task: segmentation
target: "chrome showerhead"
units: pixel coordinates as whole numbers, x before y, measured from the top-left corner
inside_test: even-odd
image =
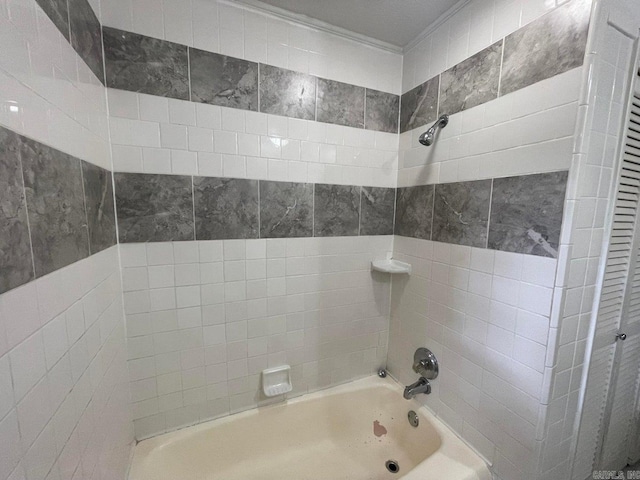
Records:
[[[425,146],[429,146],[433,144],[437,128],[444,128],[448,124],[449,120],[449,116],[443,113],[439,118],[430,128],[419,137],[419,143]]]
[[[431,146],[434,140],[435,131],[436,131],[435,127],[431,127],[419,137],[419,143],[425,146]]]

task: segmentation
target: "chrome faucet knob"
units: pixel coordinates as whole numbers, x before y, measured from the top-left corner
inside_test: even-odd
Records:
[[[428,348],[418,348],[414,354],[414,359],[413,370],[424,378],[431,380],[437,378],[439,371],[438,362],[434,354]]]

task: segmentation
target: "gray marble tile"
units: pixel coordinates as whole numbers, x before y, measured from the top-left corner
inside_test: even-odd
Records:
[[[194,177],[194,204],[196,231],[196,240],[240,239],[259,238],[259,186],[256,180],[203,177]]]
[[[589,22],[591,4],[590,0],[574,0],[569,3],[543,16],[506,37],[505,44],[500,95],[507,94],[582,65],[584,60]]]
[[[108,87],[185,100],[189,100],[189,84],[187,47],[174,43],[107,27],[103,27],[103,32],[105,59],[106,83]]]
[[[191,97],[192,101],[240,109],[258,111],[258,64],[253,62],[192,48],[189,48],[190,73],[191,85]]]
[[[395,234],[403,236],[429,240],[431,237],[433,209],[434,185],[421,185],[423,186],[406,187],[398,188],[396,199],[395,228]]]
[[[68,0],[69,10],[70,32],[70,41],[72,46],[93,72],[100,81],[104,83],[104,75],[103,58],[101,26],[99,21],[91,6],[87,0]]]
[[[433,229],[432,240],[447,243],[485,248],[487,244],[487,229],[491,191],[491,180],[480,180],[478,181],[438,184],[435,188]]]
[[[15,133],[0,126],[0,294],[30,281],[34,278],[34,274],[25,199],[25,193],[20,158],[20,137]]]
[[[69,12],[67,0],[36,0],[37,3],[52,21],[57,28],[68,41],[70,37],[69,26]]]
[[[116,233],[113,190],[111,172],[82,160],[82,170],[89,239],[90,253],[93,254],[117,244]]]
[[[312,237],[313,232],[313,184],[305,183],[279,182],[271,181],[260,181],[260,238]]]
[[[437,76],[412,89],[401,96],[400,121],[400,133],[435,122],[437,118],[439,85],[440,77]]]
[[[494,179],[488,245],[491,249],[557,258],[568,171]]]
[[[340,82],[318,78],[317,89],[317,121],[359,128],[364,128],[364,112],[365,92],[364,88]]]
[[[396,189],[392,188],[372,187],[362,187],[361,200],[360,235],[393,235],[394,219]]]
[[[131,242],[172,241],[195,240],[194,227],[192,190],[192,179],[188,176],[121,173],[115,173],[116,206],[119,240],[123,243]]]
[[[359,232],[360,194],[360,187],[343,185],[315,184],[314,195],[314,237],[341,236],[357,236]]]
[[[315,120],[316,94],[316,77],[260,63],[260,112],[308,120]]]
[[[365,129],[393,133],[398,133],[399,110],[400,100],[400,96],[370,89],[366,89],[365,127]]]
[[[439,114],[454,114],[497,98],[499,84],[502,49],[502,40],[470,57],[441,74],[439,109]]]
[[[21,155],[36,276],[40,277],[89,256],[89,245],[80,160],[29,139],[23,138],[21,149]]]

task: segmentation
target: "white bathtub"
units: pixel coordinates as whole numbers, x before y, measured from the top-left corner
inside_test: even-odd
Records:
[[[408,401],[403,398],[401,386],[389,379],[380,379],[376,376],[294,399],[282,404],[255,409],[142,441],[136,447],[129,476],[129,480],[201,480],[208,479],[241,480],[327,480],[338,479],[353,480],[402,478],[406,480],[490,480],[491,476],[484,462],[443,424],[414,400]],[[413,409],[419,414],[420,424],[416,429],[409,424],[407,413]],[[399,464],[399,473],[390,473],[385,466],[388,459]]]

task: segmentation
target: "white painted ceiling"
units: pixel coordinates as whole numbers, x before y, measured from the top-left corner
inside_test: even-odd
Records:
[[[404,47],[461,0],[244,0],[240,2],[260,7],[274,7],[299,16],[303,16],[398,47]]]

